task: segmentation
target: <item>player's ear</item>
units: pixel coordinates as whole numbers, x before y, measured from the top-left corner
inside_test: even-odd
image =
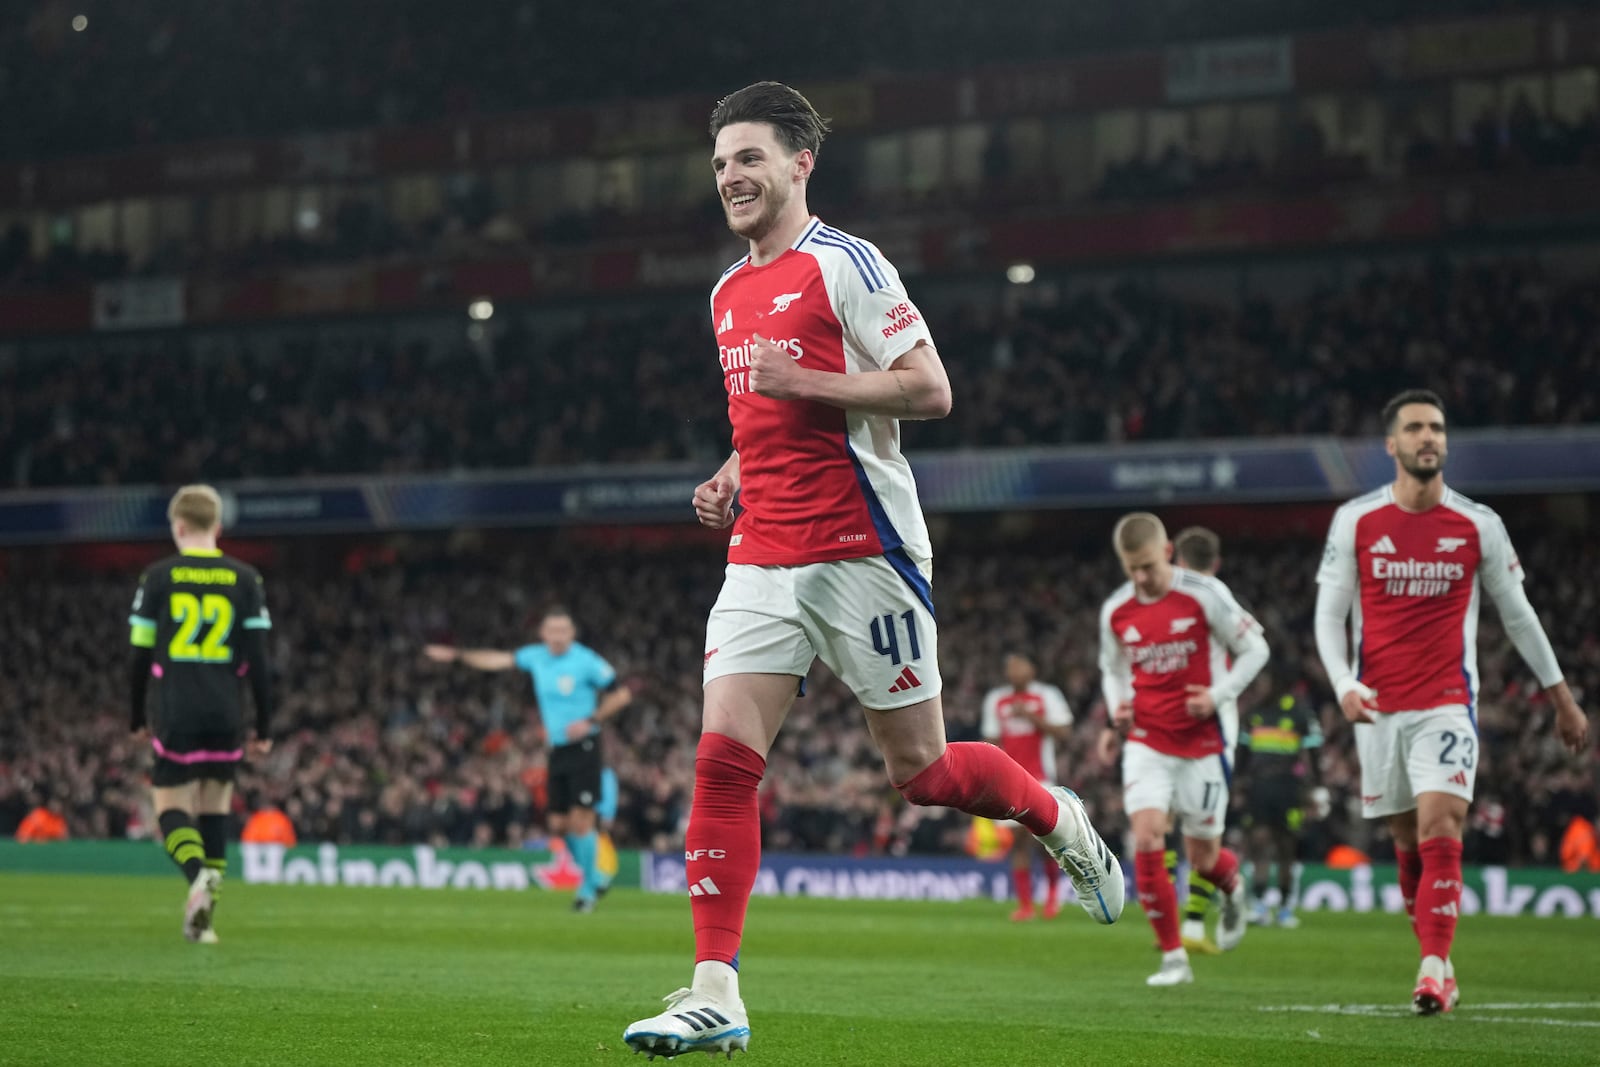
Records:
[[[811,149],[803,149],[795,156],[794,165],[794,177],[797,182],[804,182],[808,180],[815,167],[815,157]]]
[[[1174,557],[1174,545],[1169,539],[1165,544],[1165,550],[1164,548],[1165,557],[1168,562],[1172,561]]]
[[[1396,455],[1396,442],[1394,436],[1390,435],[1385,437],[1385,449],[1388,456],[1393,457]]]

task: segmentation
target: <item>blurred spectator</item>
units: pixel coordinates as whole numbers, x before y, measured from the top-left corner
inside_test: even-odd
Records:
[[[287,816],[279,809],[269,805],[254,810],[245,821],[240,833],[240,842],[254,844],[271,844],[293,847],[298,843],[295,830]]]
[[[24,817],[16,832],[16,840],[22,843],[42,843],[65,840],[68,836],[68,827],[57,800],[53,798],[49,802],[38,805]]]
[[[378,7],[286,0],[260,5],[218,4],[204,0],[70,4],[57,0],[18,0],[0,25],[0,102],[10,120],[0,127],[0,152],[13,157],[101,151],[138,144],[410,124],[547,105],[689,92],[718,93],[775,73],[805,85],[850,78],[869,68],[908,71],[951,70],[1185,41],[1545,6],[1536,0],[1416,0],[1404,5],[1367,0],[1330,5],[1313,0],[1236,0],[1214,5],[1185,0],[1013,0],[1002,19],[980,5],[926,5],[904,0],[829,5],[825,17],[788,19],[781,34],[753,35],[723,7],[699,0],[678,0],[672,15],[639,32],[633,13],[610,5],[546,4],[528,0],[482,0],[468,9],[414,0],[393,0]],[[72,31],[73,17],[87,12],[82,32]]]

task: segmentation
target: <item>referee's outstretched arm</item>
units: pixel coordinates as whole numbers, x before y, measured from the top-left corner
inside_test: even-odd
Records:
[[[444,663],[461,663],[472,668],[485,671],[504,671],[516,669],[515,655],[512,651],[488,649],[460,649],[450,645],[429,644],[424,647],[424,655],[433,662]]]

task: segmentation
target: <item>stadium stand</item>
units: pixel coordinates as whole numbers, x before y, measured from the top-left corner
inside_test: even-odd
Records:
[[[709,323],[696,311],[592,314],[580,327],[511,328],[489,352],[466,342],[397,341],[387,327],[313,334],[166,335],[111,352],[90,343],[0,354],[0,484],[22,487],[164,483],[206,478],[288,477],[357,472],[406,472],[687,459],[709,461],[726,447],[727,433],[712,366]],[[960,402],[949,419],[907,428],[912,448],[962,448],[1321,433],[1370,434],[1385,397],[1419,380],[1441,389],[1457,427],[1576,423],[1600,419],[1600,397],[1588,386],[1600,373],[1600,275],[1554,276],[1529,259],[1502,257],[1408,271],[1372,270],[1294,301],[1207,302],[1137,280],[1073,289],[1011,309],[999,301],[923,301]],[[192,406],[196,421],[179,431],[153,400],[157,392]]]

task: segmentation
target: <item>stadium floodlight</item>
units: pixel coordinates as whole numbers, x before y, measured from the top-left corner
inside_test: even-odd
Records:
[[[1006,274],[1007,280],[1013,284],[1024,285],[1032,283],[1037,275],[1033,265],[1023,262],[1018,262],[1007,267]]]
[[[471,319],[481,322],[490,319],[494,313],[494,305],[489,299],[480,298],[471,302],[468,307],[468,314]]]

